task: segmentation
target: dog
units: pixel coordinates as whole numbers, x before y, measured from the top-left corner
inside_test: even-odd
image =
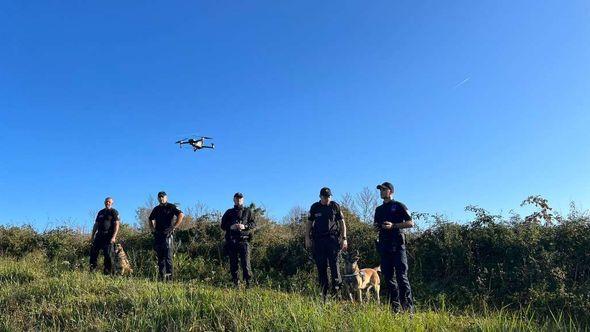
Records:
[[[114,270],[116,274],[123,275],[130,275],[133,271],[129,262],[128,257],[120,243],[114,244],[114,255],[113,259],[114,263]]]
[[[343,254],[345,265],[343,279],[344,277],[344,284],[350,299],[353,303],[356,296],[359,302],[363,303],[362,294],[362,290],[366,291],[367,302],[370,298],[370,293],[371,289],[375,292],[378,305],[380,302],[380,278],[378,272],[380,272],[380,267],[359,269],[358,265],[359,255],[358,250],[355,255],[347,253]]]

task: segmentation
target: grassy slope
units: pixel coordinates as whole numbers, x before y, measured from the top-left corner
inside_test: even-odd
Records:
[[[115,278],[80,272],[69,272],[57,266],[49,267],[41,257],[30,257],[19,262],[0,258],[0,330],[44,329],[93,330],[241,330],[248,331],[271,330],[275,331],[292,330],[314,331],[337,330],[389,331],[424,330],[529,330],[533,331],[572,328],[565,323],[552,319],[541,325],[516,314],[494,313],[485,317],[474,315],[454,315],[447,312],[420,312],[412,320],[406,315],[392,315],[386,308],[373,305],[356,305],[335,301],[323,304],[315,299],[295,294],[289,294],[266,289],[256,289],[241,291],[212,287],[198,282],[165,284],[139,279]]]

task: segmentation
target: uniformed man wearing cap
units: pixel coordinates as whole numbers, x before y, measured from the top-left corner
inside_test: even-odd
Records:
[[[92,245],[90,255],[90,268],[93,272],[96,268],[99,253],[102,249],[104,258],[104,273],[107,274],[112,273],[113,248],[118,232],[120,224],[120,220],[118,211],[112,207],[115,201],[110,197],[107,197],[104,202],[105,208],[99,211],[95,220],[94,226],[92,231],[91,238]]]
[[[159,205],[153,209],[148,219],[148,223],[154,235],[154,248],[157,255],[159,274],[159,280],[172,281],[173,275],[173,232],[182,222],[184,215],[174,204],[168,203],[168,198],[166,192],[162,191],[158,193]],[[174,221],[174,216],[177,219]]]
[[[249,208],[244,207],[244,197],[242,193],[238,192],[233,196],[234,207],[227,210],[222,217],[221,227],[225,232],[225,248],[229,256],[231,277],[236,288],[239,284],[238,271],[238,259],[242,269],[243,279],[247,288],[251,286],[252,272],[250,262],[250,241],[252,237],[252,233],[256,226],[255,219]]]
[[[339,268],[339,262],[340,250],[347,250],[346,227],[340,206],[336,202],[332,201],[332,194],[329,188],[325,187],[320,190],[320,201],[313,204],[310,209],[305,234],[305,245],[307,249],[311,249],[316,265],[318,272],[319,283],[321,287],[323,298],[325,299],[329,288],[327,268],[330,267],[332,289],[335,293],[340,288],[342,283]]]
[[[390,182],[385,182],[377,186],[380,191],[380,195],[384,203],[376,208],[374,220],[374,227],[379,231],[379,238],[377,246],[381,259],[381,269],[392,309],[397,312],[401,309],[414,313],[414,307],[412,293],[407,273],[408,267],[404,229],[413,227],[414,223],[407,208],[403,203],[393,200],[394,187]]]

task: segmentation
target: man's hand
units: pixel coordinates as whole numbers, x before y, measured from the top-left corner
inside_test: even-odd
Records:
[[[383,221],[382,228],[388,230],[393,228],[393,224],[391,222],[387,221],[385,221],[384,223]]]
[[[306,249],[310,249],[312,246],[312,242],[310,238],[306,238],[305,241],[305,247]]]
[[[117,241],[116,240],[113,236],[113,238],[111,238],[110,243],[113,244]]]
[[[89,239],[89,243],[90,241],[92,243],[94,239],[94,235],[91,235]]]
[[[348,248],[347,240],[345,239],[342,241],[341,248],[344,251],[346,251]]]
[[[239,231],[240,230],[244,230],[246,228],[245,225],[241,224],[238,224]]]

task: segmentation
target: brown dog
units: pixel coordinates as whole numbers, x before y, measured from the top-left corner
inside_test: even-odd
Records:
[[[345,286],[349,295],[350,299],[353,303],[356,296],[360,303],[362,303],[362,290],[366,291],[367,302],[370,297],[370,290],[373,289],[376,295],[377,303],[380,303],[380,278],[378,274],[380,267],[359,269],[358,265],[359,255],[357,250],[355,256],[344,252],[343,256],[345,263],[344,273],[343,277]]]
[[[117,274],[124,275],[130,275],[133,271],[130,264],[127,256],[121,244],[118,243],[114,245],[114,255],[113,259],[114,263],[114,268]]]

